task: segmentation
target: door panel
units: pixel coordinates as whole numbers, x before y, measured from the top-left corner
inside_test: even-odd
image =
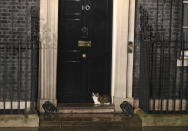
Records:
[[[58,77],[57,82],[58,86],[57,91],[58,102],[92,102],[91,92],[98,92],[102,94],[110,95],[110,86],[111,64],[111,10],[112,12],[111,6],[112,0],[59,0],[59,36],[58,59]],[[78,46],[78,42],[81,43],[82,46]]]

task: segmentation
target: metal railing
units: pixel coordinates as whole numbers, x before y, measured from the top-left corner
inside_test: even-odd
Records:
[[[188,113],[188,60],[185,54],[187,53],[186,48],[185,49],[187,43],[184,40],[182,28],[182,5],[178,3],[183,1],[179,0],[174,0],[170,1],[162,0],[163,1],[155,0],[153,4],[153,10],[147,6],[137,3],[137,9],[139,6],[139,14],[137,17],[137,22],[139,19],[139,25],[140,31],[136,30],[136,35],[135,40],[137,43],[134,44],[140,44],[140,70],[139,85],[141,88],[140,95],[138,95],[139,103],[139,107],[143,109],[145,112],[152,113]],[[175,11],[177,16],[173,15]],[[154,22],[155,24],[151,23]]]
[[[11,43],[0,43],[0,96],[0,113],[19,113],[30,112],[34,112],[36,108],[37,88],[37,76],[38,68],[37,63],[38,55],[37,46],[36,48],[34,44],[27,44],[29,43],[24,44],[18,43],[19,44]]]
[[[11,114],[30,113],[34,113],[37,111],[36,108],[38,81],[38,62],[39,28],[39,11],[38,7],[31,7],[30,14],[31,17],[25,16],[25,19],[29,19],[28,21],[26,20],[25,26],[25,30],[30,30],[27,33],[26,40],[19,40],[20,37],[15,41],[9,42],[0,42],[0,114],[6,114],[10,113]],[[13,34],[14,36],[21,36],[18,31],[14,31],[14,29],[12,29],[12,30],[11,34]],[[12,15],[12,22],[14,22],[14,18]],[[12,23],[12,28],[13,28],[15,27],[13,27],[14,23]],[[28,25],[29,20],[31,23]]]

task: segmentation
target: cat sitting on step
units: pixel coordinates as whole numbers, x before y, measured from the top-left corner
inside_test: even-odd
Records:
[[[98,93],[92,93],[92,97],[95,105],[110,105],[110,101],[111,101],[110,97],[106,95],[101,95]]]

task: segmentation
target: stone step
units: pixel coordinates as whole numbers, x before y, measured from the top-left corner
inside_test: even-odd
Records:
[[[102,105],[86,104],[60,104],[62,105],[58,105],[58,113],[65,113],[63,114],[68,113],[114,113],[114,105]]]
[[[40,127],[65,127],[69,126],[67,127],[76,126],[89,126],[87,127],[96,126],[94,127],[99,126],[124,126],[127,124],[123,122],[99,122],[83,121],[53,121],[49,122],[51,121],[46,122],[42,121],[44,122],[40,122]]]
[[[82,126],[87,127],[93,127],[91,126],[99,127],[104,126],[102,127],[110,126],[108,127],[131,126],[135,126],[140,124],[141,123],[137,117],[135,116],[131,117],[127,117],[123,114],[113,114],[107,113],[103,114],[97,113],[99,114],[80,114],[76,113],[78,114],[56,114],[54,118],[44,118],[44,116],[40,116],[40,126],[43,127],[71,127],[73,126],[78,127]]]

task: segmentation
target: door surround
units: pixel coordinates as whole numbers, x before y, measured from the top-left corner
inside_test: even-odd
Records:
[[[58,38],[58,0],[40,0],[40,37],[39,60],[39,79],[38,102],[38,107],[41,112],[42,110],[42,104],[46,101],[50,101],[56,105],[57,105],[56,92],[57,60]],[[115,111],[121,111],[119,107],[120,103],[125,100],[132,98],[132,86],[128,90],[128,85],[132,84],[127,83],[127,76],[131,77],[132,73],[131,71],[129,75],[127,75],[128,63],[127,65],[128,57],[127,48],[129,37],[130,27],[134,28],[134,23],[130,26],[129,23],[130,19],[128,18],[134,19],[134,17],[130,17],[130,10],[129,7],[134,5],[135,0],[113,0],[113,30],[112,37],[113,41],[112,42],[112,66],[111,87],[111,91],[112,103],[115,104]],[[135,34],[133,30],[131,30],[131,34]],[[134,15],[134,10],[131,14]],[[129,93],[126,92],[129,91]]]

